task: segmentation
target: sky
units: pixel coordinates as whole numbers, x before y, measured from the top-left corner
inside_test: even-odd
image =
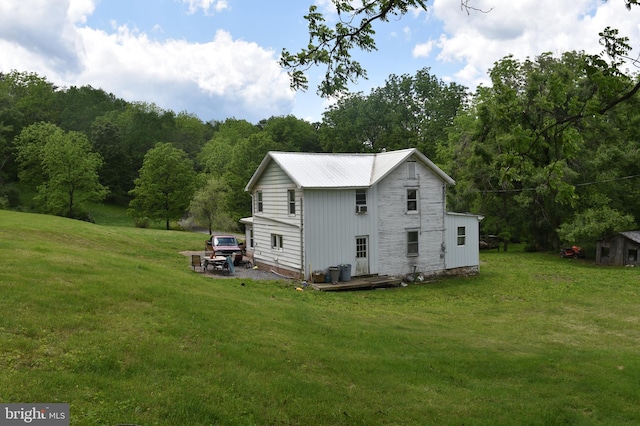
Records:
[[[325,69],[315,67],[309,71],[310,89],[304,93],[291,91],[288,74],[277,65],[283,47],[294,53],[309,43],[307,25],[303,17],[313,3],[326,14],[329,23],[335,23],[336,13],[329,0],[0,0],[0,72],[19,71],[34,72],[60,87],[89,86],[102,89],[128,101],[153,103],[163,109],[194,114],[204,121],[232,118],[245,119],[254,123],[272,116],[292,115],[312,122],[320,120],[332,101],[318,97],[315,90]],[[377,52],[356,52],[355,56],[367,70],[369,78],[351,86],[351,91],[368,94],[372,88],[383,86],[390,75],[414,74],[422,68],[429,68],[431,74],[446,82],[456,82],[473,90],[480,84],[489,85],[488,72],[495,62],[508,55],[521,59],[532,58],[544,52],[560,53],[571,50],[600,53],[598,33],[608,26],[620,29],[620,34],[630,38],[636,57],[640,48],[640,6],[628,12],[622,0],[470,0],[469,4],[477,10],[463,11],[458,0],[427,0],[428,11],[412,10],[402,18],[375,24]]]

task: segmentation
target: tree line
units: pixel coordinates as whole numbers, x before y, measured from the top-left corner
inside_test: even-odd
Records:
[[[94,87],[58,88],[37,74],[13,71],[0,77],[0,205],[85,219],[88,200],[127,204],[131,215],[141,227],[150,220],[173,221],[189,213],[201,227],[231,229],[240,218],[251,214],[250,197],[243,188],[268,151],[335,152],[379,152],[415,146],[458,182],[449,192],[448,209],[483,214],[482,232],[527,242],[532,249],[552,249],[563,243],[587,243],[612,232],[635,228],[640,217],[640,110],[637,97],[638,77],[622,71],[622,63],[612,56],[567,52],[557,56],[547,53],[521,61],[508,56],[497,62],[489,72],[492,84],[472,91],[455,83],[445,83],[424,67],[413,75],[389,76],[384,86],[362,93],[346,94],[324,112],[321,122],[312,124],[292,116],[267,118],[255,124],[237,118],[206,122],[187,112],[175,113],[147,103],[130,103]],[[624,51],[625,41],[614,34],[607,35]]]

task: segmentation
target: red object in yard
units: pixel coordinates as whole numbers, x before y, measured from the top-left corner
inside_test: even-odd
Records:
[[[585,255],[583,249],[578,246],[574,245],[571,247],[562,249],[560,255],[564,258],[585,258]]]

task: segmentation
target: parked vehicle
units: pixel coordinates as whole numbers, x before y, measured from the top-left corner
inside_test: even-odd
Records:
[[[580,247],[575,245],[567,248],[562,248],[560,255],[564,258],[585,258],[584,250]]]
[[[216,255],[227,256],[231,256],[235,253],[234,265],[237,266],[242,262],[243,254],[243,250],[240,248],[239,243],[236,237],[231,235],[213,235],[210,239],[206,241],[206,251],[215,251]]]

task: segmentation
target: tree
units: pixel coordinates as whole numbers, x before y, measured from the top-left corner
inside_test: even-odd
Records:
[[[373,90],[368,96],[358,93],[346,95],[324,113],[320,133],[324,150],[335,152],[378,152],[412,147],[416,147],[431,159],[435,159],[437,145],[447,143],[447,131],[467,97],[465,88],[454,83],[446,84],[430,74],[428,67],[417,72],[415,76],[405,75],[399,76],[391,75],[384,86]]]
[[[325,77],[318,90],[321,95],[328,96],[347,91],[347,82],[353,82],[362,77],[366,77],[366,70],[356,61],[351,58],[351,49],[358,48],[364,51],[376,50],[373,25],[375,21],[385,22],[392,18],[397,19],[403,16],[412,8],[426,9],[426,0],[365,0],[361,1],[345,0],[332,0],[340,17],[334,28],[329,27],[323,14],[319,12],[316,5],[310,6],[308,15],[303,16],[308,22],[310,40],[307,47],[294,54],[283,48],[279,64],[288,71],[291,78],[291,87],[296,90],[309,88],[305,72],[313,65],[326,65]]]
[[[185,152],[174,147],[169,143],[159,143],[145,154],[139,176],[135,181],[135,187],[129,193],[134,197],[129,204],[128,214],[136,219],[165,220],[166,230],[170,229],[170,221],[180,219],[187,210],[194,191],[196,174],[193,168],[193,163],[187,156]]]
[[[84,134],[77,132],[67,132],[50,123],[37,123],[24,129],[15,140],[17,160],[20,165],[19,179],[25,184],[37,190],[38,194],[35,198],[44,212],[76,218],[81,218],[86,214],[82,206],[89,201],[101,201],[107,193],[107,188],[100,184],[98,172],[103,162],[99,154],[92,152],[90,143]]]
[[[227,213],[227,202],[231,189],[222,178],[215,177],[209,177],[205,185],[196,192],[190,204],[189,210],[197,225],[207,227],[210,236],[214,228],[224,230],[232,229],[236,228],[236,224]]]
[[[44,148],[50,137],[58,132],[63,130],[51,123],[41,122],[25,127],[14,140],[14,147],[16,154],[16,161],[18,162],[20,170],[18,176],[21,182],[34,190],[46,182],[47,176],[43,167],[43,154]]]
[[[316,127],[308,122],[297,118],[292,115],[286,116],[272,117],[259,123],[263,131],[270,135],[273,141],[279,145],[279,150],[287,151],[308,152],[320,152],[322,149],[320,145],[318,133]]]
[[[47,212],[72,218],[86,218],[86,213],[84,207],[85,203],[91,201],[102,201],[108,192],[107,188],[100,184],[98,172],[103,163],[100,155],[91,151],[91,145],[83,133],[58,131],[50,136],[42,152],[42,167],[48,179],[44,184],[39,186],[36,200],[40,200],[45,206]]]
[[[614,143],[634,159],[633,149],[627,150],[615,140],[616,124],[624,126],[620,119],[613,119],[623,109],[610,107],[631,80],[597,57],[575,52],[566,52],[558,58],[545,53],[532,60],[520,61],[507,57],[497,63],[490,73],[492,84],[489,88],[479,88],[466,120],[459,119],[455,124],[469,127],[457,131],[461,138],[454,154],[448,157],[455,180],[471,182],[471,187],[463,185],[457,195],[476,191],[476,205],[489,220],[483,221],[483,227],[492,226],[492,233],[504,232],[508,235],[523,237],[540,250],[559,246],[558,228],[586,209],[603,208],[608,202],[608,197],[602,193],[591,196],[575,189],[584,182],[597,182],[601,177],[596,159],[604,160],[610,143]]]
[[[632,214],[625,214],[605,206],[598,209],[588,209],[578,215],[570,222],[565,223],[560,226],[558,232],[561,239],[566,242],[594,242],[599,239],[613,234],[617,232],[634,229],[636,225]]]
[[[198,156],[198,162],[206,173],[216,176],[221,176],[230,170],[234,147],[241,141],[256,133],[260,132],[260,128],[252,124],[245,120],[227,119],[226,121],[217,125],[216,130],[212,137],[204,146]]]
[[[309,13],[303,17],[308,21],[309,43],[294,55],[284,48],[279,61],[281,67],[288,70],[291,87],[295,90],[308,90],[308,80],[305,73],[313,66],[325,66],[325,76],[318,88],[318,92],[323,98],[348,92],[347,84],[367,77],[366,70],[356,61],[352,59],[352,50],[357,49],[367,52],[377,50],[373,25],[376,21],[387,22],[391,19],[399,20],[413,8],[427,10],[426,0],[331,0],[338,15],[338,20],[333,29],[328,25],[324,15],[318,11],[318,6],[314,5],[310,6]],[[616,51],[619,41],[604,35],[603,40],[613,41],[608,52],[618,56],[627,52]],[[471,6],[471,0],[460,0],[460,7],[468,12],[487,12]],[[640,0],[624,0],[627,10],[640,4]],[[635,87],[635,91],[640,90],[640,80]]]

